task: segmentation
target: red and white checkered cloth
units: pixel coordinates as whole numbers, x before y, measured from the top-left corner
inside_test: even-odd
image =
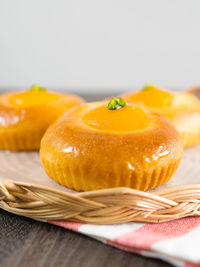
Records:
[[[200,267],[200,216],[198,217],[189,217],[168,222],[157,224],[130,223],[126,223],[114,225],[95,225],[75,223],[60,221],[47,221],[50,223],[84,234],[107,244],[126,251],[136,253],[143,256],[158,258],[167,261],[175,266],[194,267]]]

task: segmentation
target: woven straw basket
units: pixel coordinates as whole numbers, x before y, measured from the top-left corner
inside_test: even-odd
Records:
[[[12,213],[40,220],[66,220],[76,222],[82,222],[96,224],[110,224],[137,221],[138,222],[149,222],[154,223],[167,221],[188,216],[200,215],[200,172],[197,171],[196,179],[192,179],[198,184],[190,184],[175,186],[167,186],[162,189],[151,192],[144,192],[127,188],[116,188],[80,193],[76,193],[59,186],[46,176],[39,161],[39,157],[37,152],[24,152],[20,153],[0,152],[0,208]],[[196,154],[196,166],[200,166],[200,145]],[[200,92],[199,87],[190,89],[192,93]]]

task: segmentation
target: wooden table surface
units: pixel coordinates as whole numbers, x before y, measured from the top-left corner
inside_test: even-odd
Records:
[[[101,267],[112,266],[119,267],[123,266],[152,267],[158,267],[160,266],[167,267],[172,266],[159,260],[146,258],[130,253],[129,253],[113,248],[93,239],[59,227],[36,221],[11,214],[1,210],[0,211],[0,267],[7,267],[62,267],[66,266],[71,267]]]
[[[55,226],[14,215],[1,210],[0,211],[0,267],[47,267],[67,266],[72,267],[100,267],[113,266],[117,267],[121,266],[154,267],[162,266],[167,267],[172,266],[168,264],[158,260],[146,258],[130,253],[129,253],[113,248],[93,239],[71,231]],[[87,97],[88,100],[96,100],[107,96],[93,96],[92,98]]]

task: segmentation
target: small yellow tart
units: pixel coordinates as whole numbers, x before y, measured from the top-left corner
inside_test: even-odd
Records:
[[[181,136],[184,146],[187,147],[194,145],[200,142],[200,102],[197,97],[192,94],[188,92],[181,92],[177,93],[164,90],[156,87],[152,85],[147,85],[143,90],[136,92],[127,93],[122,95],[122,97],[131,103],[136,103],[144,106],[156,111],[160,113],[170,120],[179,132]]]
[[[69,94],[63,94],[55,92],[51,92],[36,85],[27,91],[11,92],[0,95],[0,149],[7,149],[12,151],[31,150],[35,150],[39,149],[41,139],[48,126],[53,122],[67,110],[84,102],[80,97]]]
[[[70,111],[66,112],[57,122],[50,126],[42,139],[40,153],[42,163],[47,175],[60,184],[79,191],[85,191],[117,187],[128,187],[143,190],[153,189],[166,182],[170,179],[178,167],[182,154],[182,143],[178,133],[170,122],[161,115],[136,104],[132,104],[128,105],[125,101],[116,98],[110,101],[109,105],[104,101],[85,104],[79,106]]]

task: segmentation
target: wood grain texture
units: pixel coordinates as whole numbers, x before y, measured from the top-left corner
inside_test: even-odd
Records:
[[[161,266],[166,267],[172,266],[159,260],[150,259],[122,251],[103,244],[102,243],[87,237],[59,227],[36,221],[11,214],[1,210],[0,215],[0,266],[5,267],[48,267],[62,267],[66,266],[71,267],[75,267],[79,266],[84,267],[100,267],[113,266],[117,267],[126,266],[134,266],[141,267],[145,266],[152,267],[157,267]]]

